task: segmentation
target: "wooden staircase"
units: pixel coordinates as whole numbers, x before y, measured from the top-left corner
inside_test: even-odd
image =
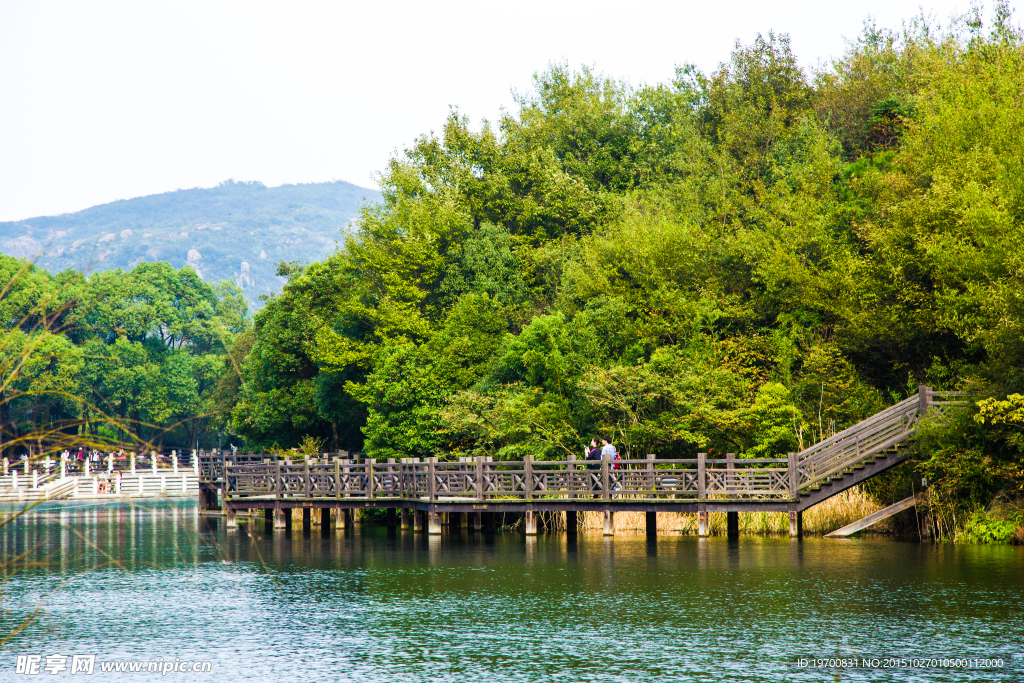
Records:
[[[908,442],[916,435],[922,420],[942,418],[948,406],[963,406],[967,403],[962,392],[936,391],[926,386],[920,386],[918,393],[825,440],[799,453],[797,457],[797,488],[799,495],[797,510],[802,511],[836,494],[868,479],[904,461],[909,455]]]

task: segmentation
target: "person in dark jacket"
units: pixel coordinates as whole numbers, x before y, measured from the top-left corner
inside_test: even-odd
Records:
[[[587,467],[588,471],[598,471],[601,467],[600,463],[601,457],[601,448],[598,444],[597,438],[593,438],[590,443],[590,447],[587,451],[585,458],[588,462]],[[595,498],[599,497],[599,493],[594,493]],[[587,481],[590,481],[589,476]]]

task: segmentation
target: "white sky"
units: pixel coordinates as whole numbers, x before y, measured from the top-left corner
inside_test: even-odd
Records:
[[[517,2],[329,2],[103,1],[0,0],[0,221],[73,211],[109,201],[188,187],[211,186],[227,178],[262,181],[268,185],[341,179],[371,188],[388,159],[422,133],[439,130],[452,104],[477,122],[513,105],[511,90],[529,91],[532,74],[554,60],[595,66],[599,71],[637,84],[669,81],[676,63],[690,62],[707,71],[727,58],[736,38],[748,44],[758,32],[789,32],[794,50],[805,67],[843,53],[843,38],[855,39],[869,14],[882,26],[895,28],[919,12],[919,0],[865,0],[859,3],[775,2],[741,0],[693,1],[571,2],[524,0]],[[970,7],[968,1],[934,0],[923,8],[941,21]]]

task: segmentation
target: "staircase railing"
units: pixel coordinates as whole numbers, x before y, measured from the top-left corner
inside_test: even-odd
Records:
[[[874,459],[881,454],[907,441],[917,433],[922,418],[932,410],[942,415],[946,406],[965,404],[957,398],[965,396],[964,392],[936,391],[926,386],[920,386],[918,393],[820,442],[798,454],[797,463],[798,489],[805,490],[820,485],[840,474]]]

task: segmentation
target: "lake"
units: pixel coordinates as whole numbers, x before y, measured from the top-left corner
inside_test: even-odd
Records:
[[[221,518],[200,516],[191,500],[140,504],[47,505],[0,529],[0,547],[6,560],[31,548],[42,565],[8,577],[3,594],[2,632],[6,635],[41,604],[39,617],[8,643],[0,657],[0,680],[134,680],[442,682],[453,681],[1001,681],[1024,680],[1024,548],[1004,546],[938,546],[879,539],[843,540],[742,537],[739,541],[663,535],[654,543],[641,534],[550,534],[528,539],[521,534],[457,531],[434,537],[367,524],[322,539],[319,532],[265,535],[262,518],[228,532]],[[129,662],[209,662],[209,673],[101,672],[102,663]],[[42,668],[51,654],[67,656],[67,670],[33,676],[15,673],[34,655]],[[93,676],[70,673],[73,656],[95,655]],[[1003,665],[976,668],[995,658]]]

